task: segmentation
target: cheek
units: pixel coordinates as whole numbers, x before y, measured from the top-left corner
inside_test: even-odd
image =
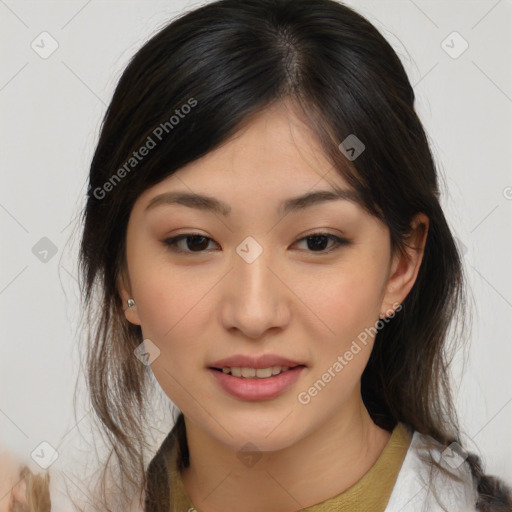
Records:
[[[331,330],[338,334],[353,334],[355,330],[366,327],[369,323],[373,324],[379,313],[382,295],[383,281],[382,271],[376,263],[355,260],[352,264],[336,270],[329,276],[322,278],[315,288],[311,289],[305,297],[310,297],[306,303],[311,304]]]
[[[205,338],[200,335],[204,332],[206,323],[211,320],[211,315],[206,312],[207,292],[213,285],[213,278],[185,280],[185,272],[172,272],[164,266],[153,265],[144,267],[133,273],[132,285],[137,298],[137,309],[144,339],[150,339],[160,350],[159,356],[151,363],[151,369],[158,383],[167,396],[182,410],[192,413],[187,403],[191,401],[189,396],[200,397],[205,393],[198,385],[194,376],[198,374],[201,369]]]
[[[201,340],[200,333],[211,315],[207,310],[208,294],[215,285],[216,280],[211,274],[196,267],[192,280],[190,270],[172,268],[168,262],[158,262],[148,259],[145,265],[143,259],[139,259],[140,265],[134,266],[131,275],[132,287],[137,300],[137,310],[144,338],[149,338],[158,346],[167,364],[173,367],[176,361],[182,361],[190,366],[195,362],[196,367],[199,363],[197,356]]]
[[[371,353],[375,333],[374,329],[380,310],[383,284],[385,280],[385,261],[374,254],[362,251],[329,274],[316,279],[317,285],[309,295],[308,303],[321,319],[315,332],[310,332],[310,338],[320,340],[315,349],[315,365],[309,382],[314,386],[318,379],[327,386],[318,396],[317,405],[335,403],[341,405],[351,394],[358,383]],[[316,389],[311,389],[314,394]]]
[[[162,244],[146,233],[133,233],[131,237],[129,232],[127,247],[127,257],[132,289],[137,305],[137,311],[144,335],[149,338],[154,337],[159,340],[163,341],[166,335],[186,314],[194,295],[194,286],[186,282],[186,274],[171,264]]]
[[[307,301],[313,311],[317,312],[323,322],[316,322],[318,327],[315,333],[311,328],[310,337],[320,341],[314,345],[314,364],[310,375],[298,398],[301,404],[306,403],[319,416],[329,416],[329,412],[340,408],[352,397],[371,354],[374,333],[372,329],[377,321],[380,307],[380,296],[382,285],[382,273],[378,265],[369,265],[362,259],[332,274],[329,279],[323,278]]]

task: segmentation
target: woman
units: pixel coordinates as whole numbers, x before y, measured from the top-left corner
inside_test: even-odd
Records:
[[[92,404],[116,455],[105,466],[105,482],[111,468],[118,468],[116,492],[102,492],[98,510],[127,510],[132,496],[142,496],[146,511],[275,511],[505,511],[512,510],[512,494],[503,481],[484,474],[478,457],[464,450],[448,384],[447,331],[463,315],[463,278],[459,254],[440,205],[436,171],[426,137],[414,108],[414,93],[399,59],[378,31],[356,12],[332,0],[220,0],[191,11],[166,26],[138,51],[121,77],[105,117],[91,168],[81,250],[82,288],[91,327],[87,362]],[[144,453],[152,375],[165,395],[181,410],[175,424],[148,466]]]

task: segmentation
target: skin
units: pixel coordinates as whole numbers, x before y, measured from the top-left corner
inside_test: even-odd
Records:
[[[166,395],[184,412],[191,463],[182,473],[183,483],[194,504],[204,512],[223,512],[233,507],[239,512],[293,512],[335,496],[357,482],[375,463],[391,435],[373,423],[362,401],[359,381],[372,349],[373,337],[354,357],[306,406],[298,401],[298,393],[305,391],[347,350],[360,333],[377,322],[380,314],[390,315],[412,288],[420,265],[428,229],[428,218],[419,213],[412,221],[411,248],[392,254],[388,228],[354,201],[325,202],[283,217],[276,212],[280,201],[314,190],[350,187],[332,167],[309,129],[286,103],[278,103],[258,114],[226,143],[142,193],[134,205],[127,228],[127,268],[118,282],[123,303],[132,297],[137,305],[125,310],[126,320],[141,326],[144,339],[150,339],[161,351],[150,367]],[[274,399],[247,402],[233,397],[220,388],[207,370],[210,362],[235,354],[261,355],[271,352],[306,364],[296,384]],[[191,191],[213,196],[228,203],[233,210],[229,217],[177,205],[166,205],[144,211],[153,196],[170,191]],[[189,253],[174,253],[162,242],[170,237],[189,232],[213,239],[200,247],[182,240],[178,246]],[[235,250],[248,235],[254,237],[264,250],[250,265]],[[322,230],[351,241],[337,248],[327,239],[320,250],[302,238]],[[254,444],[261,458],[249,467],[236,455],[247,442]]]
[[[26,462],[12,453],[4,450],[0,446],[0,512],[8,512],[15,504],[28,506],[28,502],[26,496],[26,481],[20,477],[20,470],[22,465]]]

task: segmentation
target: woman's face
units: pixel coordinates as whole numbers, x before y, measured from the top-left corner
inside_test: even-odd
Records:
[[[289,446],[324,426],[337,415],[360,403],[360,378],[369,357],[380,312],[389,316],[410,289],[415,276],[391,253],[388,227],[369,214],[354,200],[352,191],[330,165],[307,128],[281,104],[261,113],[230,141],[144,192],[134,204],[127,230],[128,285],[120,285],[123,301],[132,296],[136,305],[126,310],[127,320],[142,327],[143,338],[161,351],[150,366],[163,390],[187,418],[212,437],[236,450],[250,441],[262,450],[275,450]],[[289,201],[314,192],[343,190],[342,199]],[[209,200],[189,199],[172,203],[173,193],[205,195]],[[190,236],[169,245],[168,240],[186,234]],[[226,211],[211,207],[221,201]],[[230,374],[224,373],[223,367],[235,368]],[[322,232],[308,241],[306,237]]]

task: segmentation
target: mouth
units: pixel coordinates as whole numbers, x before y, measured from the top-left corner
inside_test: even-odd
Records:
[[[221,368],[214,367],[210,367],[210,369],[235,377],[246,379],[267,379],[275,377],[297,367],[305,367],[305,365],[294,365],[292,366],[269,366],[265,368],[241,367],[229,367],[225,366]]]
[[[306,366],[302,364],[296,364],[293,366],[267,366],[262,368],[226,366],[218,367],[208,367],[208,370],[213,378],[213,382],[222,390],[237,399],[245,401],[262,401],[276,398],[282,394],[287,390],[292,388],[306,369]]]

